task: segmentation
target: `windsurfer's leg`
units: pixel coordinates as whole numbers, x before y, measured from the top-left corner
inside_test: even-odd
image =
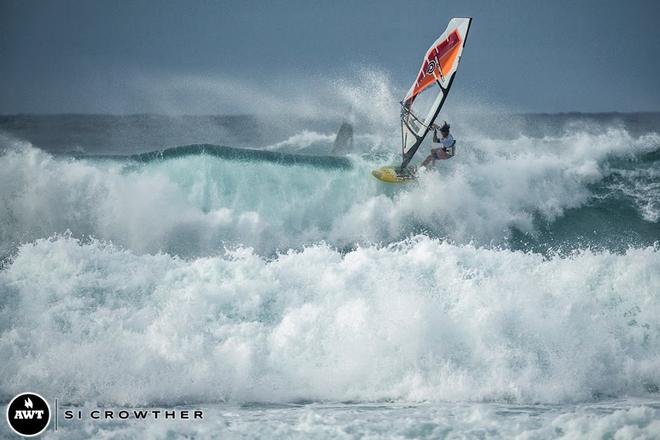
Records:
[[[439,151],[440,153],[441,149],[432,149],[432,163],[433,167],[435,167],[437,158],[438,159],[440,159],[439,155]]]
[[[431,154],[432,155],[427,156],[422,163],[421,166],[425,168],[429,165],[427,164],[433,160],[433,155]]]

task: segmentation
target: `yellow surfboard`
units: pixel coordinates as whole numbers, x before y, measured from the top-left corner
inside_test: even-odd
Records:
[[[372,175],[378,179],[384,182],[391,183],[404,183],[414,181],[416,178],[415,174],[409,171],[402,173],[395,167],[389,166],[385,166],[372,171]]]

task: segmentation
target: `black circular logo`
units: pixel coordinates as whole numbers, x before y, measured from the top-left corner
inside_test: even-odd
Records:
[[[433,61],[429,61],[427,68],[427,72],[428,74],[432,74],[434,72],[435,68],[435,61],[431,60]]]
[[[51,415],[49,406],[46,400],[40,395],[33,393],[22,393],[13,398],[7,407],[7,419],[8,423],[14,432],[22,436],[29,437],[35,436],[43,432],[49,424]]]

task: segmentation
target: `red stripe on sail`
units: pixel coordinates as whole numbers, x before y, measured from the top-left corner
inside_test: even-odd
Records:
[[[449,60],[455,49],[460,45],[461,41],[460,34],[456,28],[443,40],[428,50],[411,93],[404,99],[407,101],[413,98],[429,85],[435,82],[436,77],[445,76],[447,68],[451,68],[451,65],[447,66],[445,62]]]

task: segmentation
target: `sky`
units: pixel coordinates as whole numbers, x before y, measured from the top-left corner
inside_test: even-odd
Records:
[[[471,16],[474,20],[451,97],[455,104],[511,112],[561,112],[660,111],[660,89],[657,85],[660,69],[660,1],[583,0],[533,1],[512,0],[494,1],[457,0],[451,1],[348,1],[338,0],[314,1],[189,1],[0,0],[0,113],[144,113],[225,114],[249,112],[263,105],[295,106],[316,95],[317,103],[329,98],[334,83],[364,85],[360,100],[369,100],[369,87],[378,87],[373,78],[385,83],[388,99],[401,99],[416,75],[427,47],[443,32],[450,17]]]

